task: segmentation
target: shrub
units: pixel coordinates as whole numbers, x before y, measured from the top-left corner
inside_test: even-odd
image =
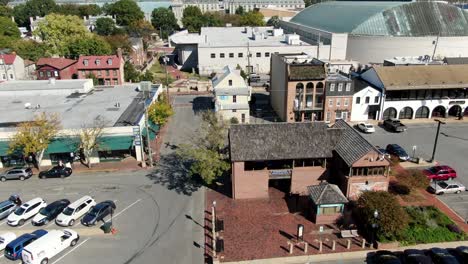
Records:
[[[411,190],[410,189],[407,185],[395,182],[391,182],[389,186],[389,191],[394,194],[403,195],[407,195],[409,194]]]
[[[424,189],[429,185],[429,181],[427,177],[419,170],[411,169],[413,170],[407,170],[396,174],[396,177],[398,181],[398,183],[409,187],[411,189],[409,190],[414,190],[418,188],[422,188]]]
[[[235,117],[233,117],[230,119],[230,123],[233,124],[239,124],[239,120]]]
[[[357,202],[357,212],[361,227],[365,230],[372,230],[372,224],[378,224],[379,228],[377,230],[377,237],[390,239],[394,239],[408,226],[408,215],[392,194],[384,191],[365,191],[359,198]],[[378,219],[375,219],[374,214],[375,210],[378,210],[379,214]]]

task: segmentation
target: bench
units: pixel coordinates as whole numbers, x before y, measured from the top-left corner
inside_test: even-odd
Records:
[[[341,233],[341,237],[344,238],[351,238],[358,237],[359,235],[357,230],[355,229],[351,230],[342,230]]]

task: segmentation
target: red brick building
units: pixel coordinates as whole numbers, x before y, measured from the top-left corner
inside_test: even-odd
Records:
[[[79,79],[83,79],[88,78],[92,75],[97,79],[98,85],[120,85],[124,83],[124,61],[121,52],[116,55],[88,56],[80,56],[76,65],[77,74]]]
[[[232,166],[232,193],[234,199],[257,198],[268,198],[268,186],[281,186],[286,193],[308,195],[307,187],[325,182],[335,183],[339,186],[347,198],[355,199],[363,190],[388,190],[388,169],[389,163],[378,150],[343,120],[338,120],[334,126],[330,128],[323,122],[307,123],[283,123],[263,124],[233,125],[229,131],[230,151]]]
[[[74,60],[63,58],[40,58],[36,64],[36,75],[38,80],[46,80],[50,78],[61,79],[77,79],[78,77],[76,74],[76,60]]]

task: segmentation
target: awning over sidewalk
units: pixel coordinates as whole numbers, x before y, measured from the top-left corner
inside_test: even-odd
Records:
[[[149,130],[150,140],[154,140],[156,136],[156,135],[160,128],[159,125],[150,120],[149,119],[148,125],[149,123]],[[147,134],[146,129],[147,128],[143,128],[142,131],[142,136],[146,137]]]
[[[100,139],[99,150],[102,151],[123,150],[127,150],[131,148],[133,144],[134,139],[132,135],[127,135],[129,136],[109,136],[103,137]]]
[[[47,154],[56,153],[65,153],[74,152],[78,151],[80,143],[80,139],[77,137],[65,137],[61,138],[58,138],[54,139],[50,142],[48,147],[45,153]]]
[[[0,141],[0,156],[4,156],[8,155],[9,143],[11,142],[7,141]]]

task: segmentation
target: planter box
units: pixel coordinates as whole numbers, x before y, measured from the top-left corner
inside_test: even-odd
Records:
[[[395,249],[399,247],[399,242],[397,241],[393,242],[388,242],[384,243],[382,242],[377,242],[377,249],[382,250],[384,250]]]

